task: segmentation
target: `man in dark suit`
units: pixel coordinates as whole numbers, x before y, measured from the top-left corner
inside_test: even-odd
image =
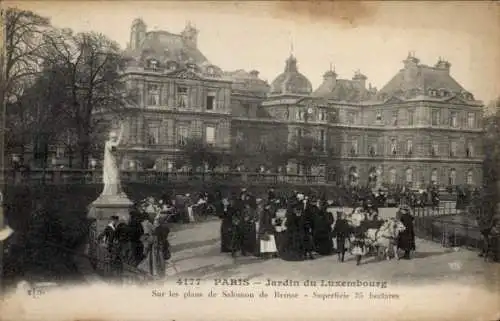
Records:
[[[111,216],[111,220],[104,230],[98,237],[98,242],[103,242],[107,247],[109,251],[112,247],[114,241],[116,229],[118,225],[119,221],[119,217],[115,215]]]

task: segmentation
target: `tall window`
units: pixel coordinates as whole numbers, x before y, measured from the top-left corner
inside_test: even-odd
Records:
[[[474,183],[473,171],[472,169],[467,172],[466,183],[470,185],[473,185]]]
[[[376,144],[372,144],[369,149],[369,155],[373,157],[374,156],[376,156]]]
[[[411,168],[407,168],[405,174],[406,179],[406,183],[412,183],[413,181],[413,172]]]
[[[395,168],[391,168],[389,171],[389,180],[390,184],[396,184],[397,179],[397,175],[396,170]]]
[[[358,142],[357,138],[353,138],[355,139],[352,139],[351,144],[351,148],[350,153],[353,157],[354,156],[358,154]]]
[[[208,92],[206,98],[206,110],[214,110],[215,108],[215,99],[216,95],[215,92]]]
[[[439,184],[439,180],[438,173],[437,169],[432,169],[431,174],[431,183],[435,184]]]
[[[319,110],[318,119],[318,120],[322,122],[327,120],[327,116],[325,115],[327,115],[325,111],[321,110],[320,112]]]
[[[457,155],[457,142],[453,141],[452,141],[450,145],[450,157],[456,157]]]
[[[159,142],[159,133],[160,129],[159,126],[155,125],[149,125],[148,128],[148,144],[151,145],[157,145]]]
[[[188,128],[185,126],[179,126],[178,129],[178,144],[182,146],[186,144],[188,137]]]
[[[381,112],[380,110],[376,112],[376,121],[380,122],[380,120],[381,122],[383,118],[382,115],[382,110]]]
[[[299,139],[300,138],[304,135],[303,134],[302,128],[297,128],[296,131],[296,135]]]
[[[179,86],[177,89],[177,107],[184,108],[186,108],[188,105],[188,88]]]
[[[215,144],[215,127],[213,126],[206,126],[205,129],[205,139],[207,144],[211,145]]]
[[[439,110],[432,110],[431,115],[431,124],[434,126],[438,126],[440,123],[440,115]]]
[[[245,117],[249,117],[250,115],[250,105],[247,103],[243,103],[242,106],[243,109],[245,114]]]
[[[414,124],[414,110],[408,110],[408,124],[409,126],[413,126]]]
[[[148,92],[147,100],[147,104],[150,106],[156,106],[160,105],[160,86],[156,84],[148,84],[147,87],[147,94]]]
[[[57,146],[56,149],[56,158],[58,158],[59,159],[64,157],[66,153],[65,152],[66,148],[61,146]]]
[[[473,157],[473,144],[470,142],[467,143],[466,152],[466,157],[468,158]]]
[[[413,149],[412,140],[410,139],[408,140],[407,141],[407,155],[412,155],[413,153]]]
[[[396,155],[397,153],[397,141],[394,137],[392,140],[391,138],[391,153],[392,155]]]
[[[469,112],[467,116],[467,127],[470,128],[475,128],[475,113],[471,112]]]
[[[324,151],[325,149],[325,142],[326,144],[325,135],[325,130],[321,129],[319,133],[319,149],[320,151]]]
[[[351,112],[351,111],[347,113],[347,123],[350,124],[355,124],[355,112]]]
[[[393,126],[397,126],[398,124],[398,118],[399,114],[397,110],[395,111],[393,111],[392,116],[392,124]]]
[[[439,147],[437,142],[432,142],[431,145],[431,156],[438,156],[439,154]]]
[[[449,175],[449,179],[448,184],[453,186],[456,185],[456,171],[455,169],[451,169]]]
[[[458,114],[458,113],[454,111],[453,110],[450,114],[450,126],[454,128],[456,128],[458,125],[458,120],[457,122]]]

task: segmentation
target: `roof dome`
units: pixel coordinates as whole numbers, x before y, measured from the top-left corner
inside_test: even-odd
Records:
[[[286,60],[286,64],[284,72],[275,78],[271,85],[270,94],[296,94],[309,95],[312,91],[312,86],[310,81],[302,74],[298,72],[297,61],[295,57],[292,55]]]

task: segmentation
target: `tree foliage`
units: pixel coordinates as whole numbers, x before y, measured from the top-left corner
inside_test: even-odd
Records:
[[[219,158],[218,154],[211,145],[207,144],[201,137],[190,137],[181,148],[181,152],[183,157],[191,166],[192,170],[196,170],[201,167],[203,169],[206,163],[209,169],[213,169],[219,165]]]
[[[496,114],[484,119],[484,124],[485,134],[483,140],[484,152],[485,156],[483,165],[485,194],[486,194],[486,202],[490,203],[491,206],[497,202],[499,190],[498,187],[498,183],[500,179],[500,113],[497,112]]]
[[[51,26],[49,20],[29,11],[8,8],[4,13],[6,18],[6,54],[2,66],[5,71],[1,87],[3,99],[7,99],[7,121],[10,126],[7,131],[7,147],[18,149],[22,152],[28,144],[47,146],[47,144],[65,146],[67,150],[78,155],[79,166],[87,168],[89,157],[95,147],[94,143],[103,139],[103,133],[107,128],[103,122],[106,117],[95,117],[99,113],[103,115],[123,115],[124,107],[132,103],[134,94],[126,91],[121,72],[125,64],[118,44],[101,34],[93,32],[75,33],[68,29],[58,29]]]

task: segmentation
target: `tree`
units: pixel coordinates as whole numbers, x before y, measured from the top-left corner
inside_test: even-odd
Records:
[[[204,142],[202,138],[198,137],[189,138],[181,148],[181,153],[190,164],[193,171],[200,167],[204,168],[205,164],[212,170],[219,164],[219,158],[217,152],[213,148],[213,147]]]
[[[260,158],[259,162],[269,168],[272,168],[275,172],[279,172],[279,167],[286,167],[287,164],[292,154],[287,148],[287,144],[279,139],[271,139],[264,142],[260,144],[258,153],[255,154]]]
[[[323,157],[324,152],[324,145],[317,139],[311,135],[306,135],[302,136],[294,136],[290,142],[289,147],[289,157],[294,159],[304,167],[305,174],[310,176],[312,167],[320,164],[324,161]]]
[[[19,102],[19,98],[24,94],[26,88],[30,87],[39,72],[39,66],[42,49],[44,44],[42,40],[43,33],[50,25],[49,19],[40,16],[30,11],[13,8],[2,9],[2,19],[5,23],[4,34],[4,54],[0,56],[0,106],[5,107],[5,114],[4,124],[10,125],[5,130],[5,134],[0,140],[0,149],[5,150],[21,145],[23,150],[27,140],[26,131],[33,121],[33,113],[27,112],[26,105]]]
[[[39,76],[34,80],[33,84],[25,89],[19,99],[14,102],[7,104],[7,115],[9,126],[7,133],[7,147],[11,149],[16,149],[23,156],[27,144],[34,143],[35,149],[35,154],[40,154],[38,158],[43,161],[46,161],[46,153],[38,153],[47,148],[48,144],[61,139],[61,133],[66,133],[68,130],[69,120],[65,112],[66,104],[66,94],[63,83],[58,75],[60,71],[48,68],[40,72]],[[69,141],[64,138],[64,142]]]
[[[122,72],[125,62],[121,55],[118,44],[101,34],[92,32],[75,34],[69,29],[59,30],[55,29],[43,39],[46,43],[45,64],[50,65],[53,69],[58,71],[58,83],[64,84],[66,101],[65,115],[69,121],[68,127],[74,128],[75,143],[81,166],[87,168],[89,155],[92,149],[93,134],[101,135],[96,129],[101,117],[95,117],[97,113],[101,115],[112,114],[121,117],[125,107],[131,103],[130,94],[125,94],[125,84],[122,80]]]
[[[32,78],[37,75],[39,71],[38,67],[42,59],[41,57],[43,50],[44,42],[42,41],[44,32],[50,27],[50,20],[27,10],[20,10],[16,8],[9,8],[2,12],[5,23],[5,54],[2,58],[1,64],[3,77],[0,87],[1,89],[1,99],[14,100],[22,90],[22,85],[26,84],[26,78]]]
[[[485,157],[483,165],[483,177],[484,181],[486,202],[492,210],[494,205],[497,201],[499,191],[498,188],[498,183],[500,179],[500,111],[495,114],[484,119],[484,124],[485,134],[483,140],[483,145],[488,148],[484,148]]]

